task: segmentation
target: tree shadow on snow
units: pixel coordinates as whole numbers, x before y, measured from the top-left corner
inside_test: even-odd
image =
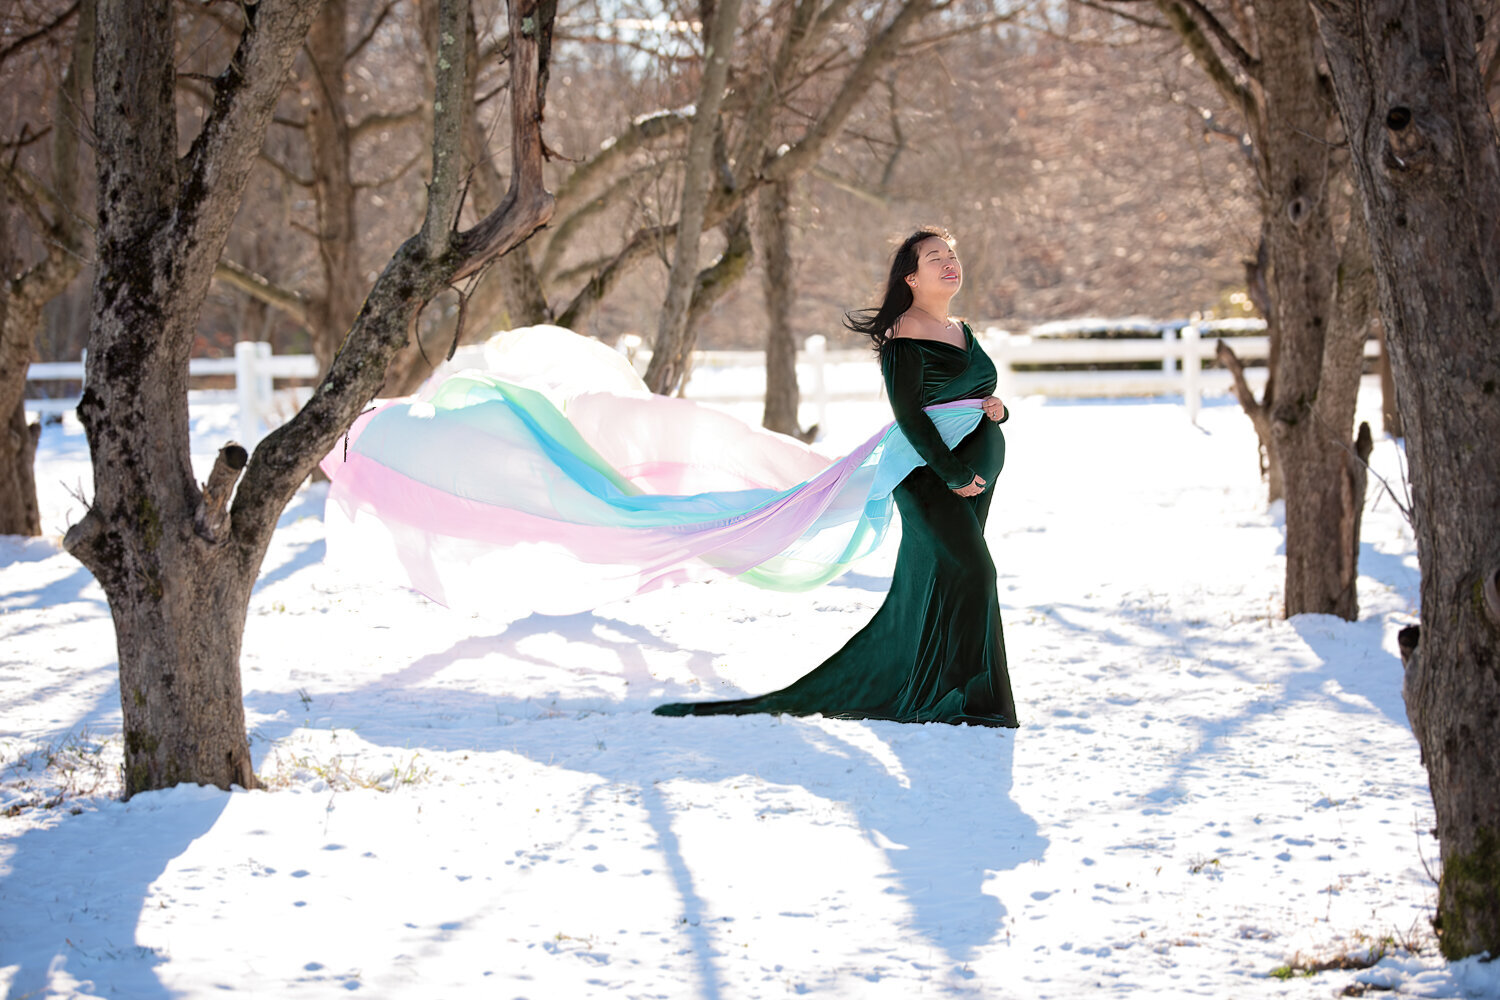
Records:
[[[1346,732],[1360,732],[1381,716],[1383,722],[1410,733],[1401,690],[1402,670],[1399,658],[1382,648],[1381,636],[1387,624],[1383,614],[1351,623],[1330,615],[1303,614],[1287,622],[1318,662],[1307,667],[1288,664],[1273,681],[1257,670],[1237,666],[1222,654],[1228,644],[1205,635],[1183,637],[1182,655],[1198,663],[1203,671],[1227,672],[1239,679],[1242,690],[1266,689],[1265,695],[1245,701],[1235,713],[1219,716],[1174,715],[1173,726],[1197,730],[1194,749],[1177,756],[1156,789],[1141,796],[1142,800],[1164,801],[1185,796],[1185,779],[1221,768],[1224,745],[1252,733],[1261,722],[1305,704],[1353,718]]]
[[[171,862],[211,829],[227,805],[230,796],[216,789],[190,785],[137,795],[128,803],[114,802],[1,841],[10,851],[0,889],[0,967],[15,966],[6,996],[18,997],[108,993],[140,1000],[164,1000],[181,995],[160,982],[156,969],[171,957],[157,949],[137,944],[137,930],[152,886]]]
[[[733,938],[722,939],[725,915],[710,901],[730,899],[719,884],[705,894],[703,879],[722,879],[722,868],[702,869],[693,859],[724,856],[723,845],[704,843],[679,824],[692,790],[754,776],[767,797],[794,786],[854,818],[865,840],[888,864],[886,891],[902,905],[905,925],[943,955],[954,974],[1003,929],[1007,912],[1002,900],[984,890],[990,875],[1042,857],[1048,842],[1012,798],[1013,733],[978,727],[770,717],[642,718],[647,708],[664,699],[641,648],[678,652],[678,648],[644,626],[592,613],[558,618],[536,616],[516,622],[496,636],[466,638],[360,687],[317,695],[337,709],[330,724],[356,729],[363,742],[406,750],[511,752],[596,778],[603,788],[630,788],[638,797],[680,901],[680,925],[697,963],[698,995],[717,998],[725,979],[719,964]],[[518,648],[523,639],[552,631],[605,647],[617,658],[617,673],[581,666],[577,673],[622,676],[638,694],[622,702],[615,694],[547,700],[483,696],[431,683],[458,662],[499,654],[513,661],[544,663]],[[247,710],[278,718],[256,726],[258,757],[297,728],[297,693],[257,691],[247,699]],[[777,878],[784,859],[754,847],[761,827],[733,833],[745,845],[735,875],[741,885]],[[825,928],[845,920],[842,886],[816,885],[806,890],[822,902],[817,924]],[[706,682],[716,681],[711,651],[689,651],[691,669]],[[403,709],[398,719],[379,708],[399,696]],[[904,958],[871,954],[871,965],[899,964]],[[829,982],[852,970],[829,969]],[[756,818],[775,820],[775,808]]]

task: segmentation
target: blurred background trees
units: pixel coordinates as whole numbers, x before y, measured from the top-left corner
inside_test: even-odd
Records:
[[[840,314],[874,293],[891,238],[918,223],[944,223],[957,234],[972,277],[959,305],[970,319],[1013,326],[1086,314],[1176,316],[1209,309],[1247,314],[1243,260],[1254,258],[1259,232],[1255,193],[1236,134],[1225,133],[1221,102],[1171,34],[1085,8],[1044,10],[972,4],[932,5],[912,24],[785,196],[795,291],[791,325],[797,339],[816,333],[841,340]],[[278,351],[326,354],[348,325],[355,277],[367,281],[421,212],[430,111],[421,106],[432,68],[417,0],[329,0],[298,60],[240,213],[200,333],[202,353],[226,353],[238,339],[269,339]],[[680,168],[700,80],[702,41],[696,5],[582,3],[561,9],[548,97],[549,186],[559,195],[558,219],[529,245],[527,274],[498,265],[485,275],[468,318],[475,336],[499,327],[566,317],[584,331],[611,341],[624,333],[653,338],[672,256],[669,234],[680,197]],[[795,3],[745,2],[724,107],[725,158],[743,175],[764,172],[744,134],[757,86],[772,84],[774,108],[757,120],[762,155],[799,140],[824,116],[861,52],[902,6],[855,1],[813,5],[813,36],[775,78],[778,47],[794,24]],[[56,90],[72,45],[76,2],[19,0],[6,6],[8,37],[44,32],[4,61],[6,150],[41,177]],[[234,40],[222,7],[182,1],[179,105],[185,127],[203,116],[204,75]],[[473,101],[476,138],[504,134],[504,4],[476,0]],[[699,346],[760,348],[765,332],[757,257],[719,296],[697,324]],[[50,306],[35,341],[39,358],[76,360],[87,328],[87,273]],[[452,296],[423,319],[438,351],[457,311]],[[733,226],[708,227],[705,268],[727,247]],[[13,209],[11,230],[22,248],[45,242]],[[478,156],[468,201],[482,200],[486,170],[503,174]],[[739,176],[735,183],[756,189],[769,178]]]
[[[796,433],[795,345],[814,333],[853,347],[839,320],[877,291],[890,241],[918,224],[943,223],[957,234],[971,276],[958,306],[971,321],[1015,326],[1084,314],[1249,314],[1244,261],[1254,260],[1260,236],[1255,181],[1240,133],[1224,125],[1223,101],[1163,23],[1085,7],[925,0],[744,0],[715,128],[701,246],[680,351],[702,346],[768,350],[768,426]],[[702,96],[705,7],[652,0],[619,5],[583,0],[560,11],[548,84],[547,179],[559,209],[551,226],[424,310],[408,348],[390,365],[385,392],[410,391],[454,343],[518,325],[554,321],[611,342],[630,334],[652,343],[667,296],[693,111]],[[295,61],[198,324],[195,354],[228,355],[237,340],[269,340],[277,353],[315,353],[326,370],[379,268],[423,213],[431,121],[435,0],[326,0]],[[76,360],[88,335],[92,208],[88,24],[94,0],[12,0],[0,7],[6,186],[0,212],[10,282],[0,363],[0,405],[14,418],[0,455],[9,530],[35,532],[27,430],[17,407],[27,360]],[[463,225],[489,213],[505,188],[507,40],[502,0],[477,0],[470,9]],[[177,110],[181,134],[191,135],[210,112],[212,78],[237,42],[237,14],[224,4],[177,2]],[[691,373],[679,364],[656,389],[680,392]]]

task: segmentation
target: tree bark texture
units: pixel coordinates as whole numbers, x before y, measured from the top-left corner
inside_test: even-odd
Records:
[[[201,497],[189,460],[187,372],[197,316],[275,102],[316,7],[270,1],[243,9],[249,22],[229,66],[214,83],[214,113],[181,162],[176,151],[174,9],[169,1],[99,0],[98,32],[113,43],[97,49],[95,126],[99,177],[98,251],[86,386],[78,411],[90,444],[96,490],[89,512],[68,533],[64,543],[94,574],[107,594],[115,624],[125,736],[125,795],[186,781],[255,787],[244,724],[238,658],[247,603],[261,552],[213,546],[190,529]]]
[[[348,21],[348,0],[321,0],[322,6],[309,31],[305,45],[309,66],[309,100],[306,135],[308,139],[317,217],[317,246],[323,279],[321,296],[311,303],[309,314],[312,348],[321,372],[326,372],[361,305],[366,288],[358,257],[357,193],[352,169],[353,139],[345,86]]]
[[[1286,545],[1285,614],[1322,613],[1357,619],[1357,597],[1348,566],[1360,540],[1342,534],[1359,523],[1344,516],[1347,465],[1364,330],[1336,320],[1339,250],[1334,236],[1330,178],[1333,173],[1332,113],[1318,80],[1315,24],[1304,0],[1275,0],[1258,16],[1263,114],[1261,153],[1271,300],[1280,334],[1276,389],[1268,416],[1285,489]]]
[[[34,356],[33,337],[41,322],[41,303],[22,286],[22,279],[7,280],[0,298],[0,418],[6,422],[0,430],[0,534],[34,536],[42,534],[34,471],[35,453],[41,430],[40,422],[28,425],[25,418],[24,397],[27,369]],[[14,272],[12,244],[4,224],[9,214],[5,199],[0,199],[0,273],[8,277]]]
[[[777,182],[761,189],[756,198],[757,215],[756,238],[758,246],[767,322],[765,359],[766,385],[763,424],[768,429],[801,438],[803,432],[799,421],[800,395],[796,370],[797,349],[791,322],[795,288],[790,247],[790,182]]]
[[[689,305],[687,321],[689,327],[695,329],[702,323],[717,304],[746,274],[755,255],[747,205],[742,204],[721,226],[726,239],[725,249],[714,262],[700,271],[696,277],[692,297]]]
[[[6,421],[0,431],[0,534],[36,536],[41,533],[39,511],[34,478],[34,455],[42,426],[26,424],[23,400],[27,368],[33,356],[32,338],[34,327],[26,326],[24,317],[12,317],[22,304],[13,300],[10,277],[16,270],[14,243],[8,231],[12,212],[10,200],[0,191],[0,277],[5,278],[5,294],[0,294],[0,417]]]
[[[225,447],[206,490],[198,488],[190,463],[186,377],[197,318],[290,66],[317,12],[317,5],[293,0],[265,0],[238,8],[246,23],[237,50],[215,82],[211,113],[185,156],[177,158],[172,0],[99,0],[98,29],[114,42],[97,56],[98,101],[99,243],[85,393],[78,410],[90,443],[96,492],[88,512],[67,534],[64,545],[94,573],[109,599],[117,636],[125,733],[125,795],[182,781],[251,787],[255,784],[244,726],[238,661],[249,596],[277,518],[297,489],[380,387],[388,361],[406,340],[423,305],[438,292],[516,244],[547,219],[552,203],[541,182],[540,71],[555,9],[524,0],[511,4],[513,182],[501,208],[466,232],[453,229],[460,193],[456,124],[463,81],[439,73],[439,137],[424,229],[399,248],[369,295],[310,402],[263,441],[239,476],[243,450]],[[443,0],[448,64],[462,66],[466,1]],[[222,508],[239,478],[226,519]]]
[[[714,148],[720,127],[719,110],[722,104],[736,35],[741,0],[716,0],[706,31],[703,79],[689,136],[677,227],[677,235],[665,298],[650,361],[644,379],[650,391],[669,395],[680,388],[686,377],[696,332],[687,322],[698,270],[699,247],[714,177]]]
[[[1385,433],[1393,438],[1401,438],[1405,437],[1394,376],[1390,360],[1390,350],[1385,332],[1384,322],[1377,318],[1377,330],[1380,346],[1378,362],[1378,372],[1381,388],[1382,410],[1382,426]]]
[[[24,403],[18,402],[12,408],[4,428],[0,430],[0,534],[36,536],[42,533],[35,477],[35,455],[41,432],[41,423],[26,423]]]
[[[1270,325],[1274,328],[1273,387],[1261,407],[1270,429],[1269,464],[1281,474],[1286,510],[1285,614],[1326,613],[1352,619],[1358,616],[1349,558],[1358,553],[1359,539],[1341,534],[1359,525],[1344,514],[1347,468],[1364,328],[1352,318],[1357,309],[1357,286],[1352,283],[1341,313],[1339,277],[1340,253],[1333,222],[1334,112],[1319,79],[1315,24],[1304,0],[1268,0],[1256,7],[1255,59],[1248,86],[1223,66],[1197,20],[1175,0],[1160,0],[1159,6],[1207,74],[1245,116],[1254,141],[1254,157],[1261,191]],[[1250,60],[1248,47],[1241,47],[1240,61]]]
[[[1421,630],[1402,641],[1407,710],[1430,776],[1442,861],[1435,925],[1443,953],[1451,959],[1482,951],[1500,955],[1500,540],[1500,350],[1500,159],[1476,54],[1475,12],[1467,0],[1314,0],[1352,153],[1369,228],[1383,318],[1405,428],[1421,579]]]
[[[1366,462],[1374,444],[1367,424],[1361,424],[1351,441],[1350,429],[1353,425],[1363,370],[1365,344],[1371,333],[1378,310],[1376,285],[1364,215],[1356,205],[1344,236],[1337,265],[1331,319],[1323,353],[1317,397],[1311,409],[1322,460],[1328,464],[1317,471],[1318,484],[1331,495],[1321,501],[1318,517],[1337,515],[1330,534],[1338,552],[1331,583],[1332,613],[1351,621],[1358,619],[1358,561],[1361,542],[1360,531],[1368,481]],[[1325,571],[1315,578],[1315,587],[1330,585]],[[1325,592],[1314,590],[1309,599],[1326,600]]]
[[[60,81],[52,112],[51,195],[23,181],[13,162],[0,168],[0,286],[0,418],[6,425],[0,432],[0,534],[38,535],[42,532],[35,481],[34,460],[42,425],[26,423],[24,404],[27,369],[35,356],[35,335],[42,326],[44,306],[74,282],[84,259],[82,228],[78,221],[80,115],[92,88],[92,61],[94,57],[94,17],[92,0],[81,2],[70,61]],[[46,247],[41,259],[22,269],[11,233],[7,231],[14,209],[28,218]]]

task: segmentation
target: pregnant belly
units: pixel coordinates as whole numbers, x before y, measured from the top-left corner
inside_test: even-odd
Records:
[[[956,454],[989,483],[993,483],[1003,467],[1005,456],[1005,438],[1000,425],[986,418],[963,439],[955,450]]]

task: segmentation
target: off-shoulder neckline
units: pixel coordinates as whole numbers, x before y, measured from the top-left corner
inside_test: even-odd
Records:
[[[893,336],[886,339],[885,344],[889,345],[900,341],[933,344],[968,353],[976,340],[967,322],[959,321],[965,337],[965,342],[963,346],[956,345],[936,338],[914,337],[899,337]]]

